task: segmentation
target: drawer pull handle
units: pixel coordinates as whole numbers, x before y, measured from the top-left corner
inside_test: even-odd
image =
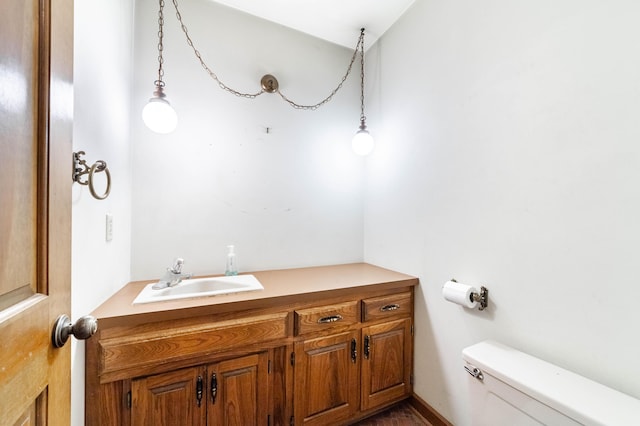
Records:
[[[215,404],[218,391],[218,388],[217,377],[216,373],[213,373],[211,379],[211,396],[212,404]]]
[[[357,342],[355,338],[351,340],[351,361],[354,363],[358,362],[357,361]]]
[[[400,309],[400,305],[396,304],[387,304],[389,305],[382,306],[380,309],[380,311],[385,312],[392,311]]]
[[[318,319],[317,323],[322,324],[331,323],[339,321],[343,319],[344,318],[340,315],[331,315],[333,316],[329,316]]]
[[[197,378],[196,387],[196,394],[197,406],[200,407],[201,405],[203,394],[203,380],[202,376],[198,376]]]
[[[371,339],[369,335],[365,335],[364,340],[364,355],[365,359],[369,359],[371,347],[371,343],[370,341]]]

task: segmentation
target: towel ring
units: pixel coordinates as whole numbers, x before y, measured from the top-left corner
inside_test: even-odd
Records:
[[[83,151],[78,151],[77,153],[73,153],[73,181],[89,187],[90,192],[93,197],[99,200],[103,200],[107,198],[111,190],[111,176],[106,162],[102,160],[99,160],[90,167],[86,164],[86,160],[80,158],[86,153]],[[104,172],[106,176],[106,188],[103,194],[101,195],[96,192],[94,184],[94,174]],[[86,175],[86,178],[82,178]]]

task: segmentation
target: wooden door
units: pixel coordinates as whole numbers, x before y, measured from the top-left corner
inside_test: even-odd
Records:
[[[261,353],[225,361],[212,365],[208,367],[209,392],[208,425],[226,426],[235,425],[268,425],[268,400],[270,387],[268,377],[268,352]]]
[[[206,422],[206,408],[207,404],[206,387],[206,372],[204,367],[194,367],[151,376],[132,381],[131,396],[131,426],[174,426],[178,425],[193,426],[204,426]]]
[[[2,424],[37,424],[70,425],[70,345],[55,350],[51,343],[51,331],[58,314],[70,314],[71,160],[72,113],[73,0],[3,0],[0,15],[0,337],[0,411]]]
[[[411,394],[412,350],[412,341],[410,329],[411,319],[403,319],[370,326],[363,328],[362,399],[361,404],[363,411],[398,400]]]
[[[358,331],[353,331],[299,342],[295,344],[294,399],[294,416],[296,425],[320,425],[335,424],[349,418],[358,410],[359,394],[359,363],[357,354],[358,340]]]

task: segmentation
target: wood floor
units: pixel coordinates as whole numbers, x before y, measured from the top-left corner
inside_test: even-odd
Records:
[[[430,424],[422,417],[407,403],[401,403],[382,412],[377,415],[361,421],[355,424],[355,426],[426,426],[430,426]]]

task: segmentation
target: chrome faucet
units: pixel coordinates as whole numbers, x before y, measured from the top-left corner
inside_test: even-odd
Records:
[[[163,289],[168,287],[172,287],[180,283],[184,279],[189,279],[194,275],[190,273],[182,273],[182,266],[185,261],[181,258],[177,258],[171,268],[167,268],[165,275],[156,283],[151,287],[154,289]]]

